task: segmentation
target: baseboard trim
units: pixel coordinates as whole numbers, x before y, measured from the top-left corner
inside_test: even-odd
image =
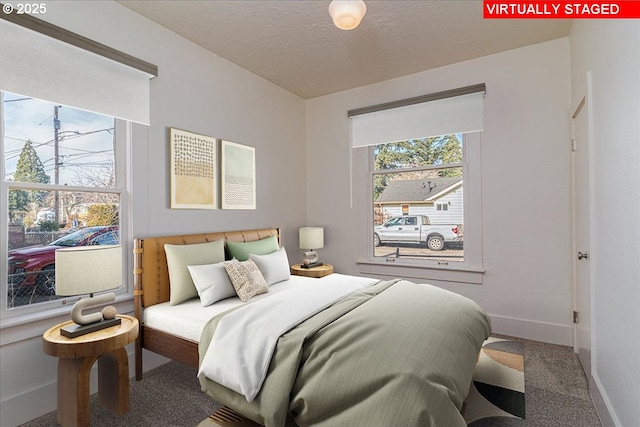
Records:
[[[15,395],[1,402],[0,419],[0,425],[4,427],[11,427],[20,425],[40,416],[56,410],[57,404],[57,382],[50,382],[17,395]],[[38,401],[37,405],[33,404]]]
[[[525,319],[502,316],[489,314],[492,326],[492,331],[497,334],[507,335],[532,340],[561,345],[572,346],[573,340],[573,330],[571,325],[566,325],[543,322]]]
[[[590,394],[599,418],[603,427],[613,427],[622,425],[615,415],[615,414],[611,409],[610,401],[605,393],[602,392],[601,383],[598,376],[596,375],[591,377],[591,382],[592,386],[590,389]]]

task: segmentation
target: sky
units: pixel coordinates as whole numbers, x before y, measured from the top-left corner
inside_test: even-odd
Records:
[[[60,122],[59,143],[59,156],[61,165],[59,172],[59,184],[80,185],[79,177],[93,169],[100,170],[106,165],[113,165],[113,118],[61,105],[58,109],[58,118]],[[26,141],[30,139],[46,171],[54,185],[54,110],[55,104],[5,92],[3,97],[4,115],[4,137],[2,143],[5,165],[5,179],[12,179],[20,153]]]

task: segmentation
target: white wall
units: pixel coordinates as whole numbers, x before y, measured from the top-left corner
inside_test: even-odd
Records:
[[[205,50],[113,2],[49,2],[43,19],[157,65],[160,74],[151,81],[151,127],[135,126],[132,153],[133,237],[140,237],[277,226],[282,228],[284,242],[290,257],[298,257],[297,228],[306,224],[306,190],[305,102],[294,95]],[[257,209],[250,211],[226,211],[170,210],[169,185],[168,131],[170,127],[178,128],[256,147],[257,189]],[[48,327],[65,319],[66,315],[34,323],[11,326],[2,325],[2,345],[0,349],[0,426],[5,427],[19,424],[56,408],[56,359],[43,353],[41,335]],[[131,310],[131,301],[120,304],[119,312]]]
[[[309,222],[325,226],[325,245],[321,255],[325,261],[333,264],[338,273],[358,274],[356,225],[359,221],[355,208],[359,189],[354,187],[354,205],[350,198],[350,160],[348,110],[484,82],[487,89],[484,105],[484,131],[482,137],[482,198],[484,273],[481,285],[448,282],[441,285],[472,298],[482,305],[492,317],[494,332],[571,345],[571,323],[572,301],[570,248],[570,94],[569,43],[565,38],[412,75],[311,100],[307,102],[308,174],[308,193],[314,195],[307,200]],[[354,162],[354,169],[362,164]]]
[[[602,418],[607,426],[609,421],[621,426],[636,426],[640,419],[640,256],[640,22],[636,20],[577,20],[573,25],[570,37],[572,89],[574,104],[586,93],[586,74],[591,71],[593,96],[591,100],[593,111],[591,146],[593,184],[591,198],[594,208],[590,263],[593,271],[592,282],[592,373],[597,389],[594,399],[605,406],[612,419]]]

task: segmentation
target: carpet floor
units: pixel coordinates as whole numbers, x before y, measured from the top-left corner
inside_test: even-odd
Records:
[[[575,354],[567,347],[501,336],[493,336],[493,344],[484,349],[478,364],[484,363],[491,369],[508,369],[511,374],[504,377],[512,379],[495,384],[482,375],[476,375],[473,387],[464,410],[465,416],[471,427],[500,426],[560,427],[564,426],[601,427],[588,391],[587,380]],[[195,427],[207,420],[222,407],[201,391],[195,369],[176,362],[170,362],[145,373],[143,381],[132,380],[130,384],[131,411],[123,416],[114,415],[99,405],[96,394],[91,396],[90,404],[91,426],[104,427]],[[20,427],[46,427],[58,425],[54,411],[24,424]],[[517,357],[519,350],[524,356],[524,385],[516,380],[519,367]],[[470,410],[471,400],[479,398],[483,401],[481,410]],[[221,426],[240,427],[240,424],[217,422]],[[500,398],[499,388],[507,391]],[[523,403],[519,395],[525,398]]]

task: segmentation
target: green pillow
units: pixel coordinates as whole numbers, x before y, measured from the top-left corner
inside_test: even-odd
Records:
[[[170,305],[176,305],[198,295],[197,289],[188,270],[188,266],[211,264],[224,261],[224,239],[216,241],[198,244],[191,244],[179,245],[165,244],[164,247],[167,259],[167,263],[170,281]]]
[[[227,247],[230,258],[235,258],[240,261],[246,261],[249,257],[250,254],[265,255],[272,253],[280,249],[278,243],[276,236],[270,236],[270,237],[255,241],[247,242],[235,242],[227,241]]]

